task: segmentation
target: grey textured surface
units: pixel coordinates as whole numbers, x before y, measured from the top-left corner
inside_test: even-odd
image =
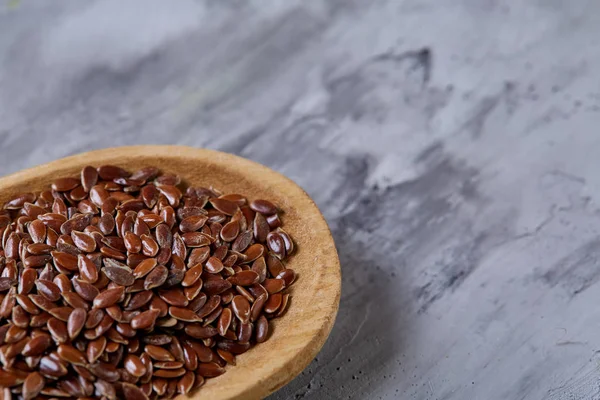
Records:
[[[207,147],[235,153],[270,166],[300,183],[318,203],[333,231],[343,265],[343,294],[338,321],[323,351],[305,372],[271,399],[575,399],[600,399],[600,173],[600,82],[600,5],[599,1],[519,0],[261,1],[26,1],[1,1],[0,6],[0,138],[3,174],[86,150],[124,144],[171,143]]]

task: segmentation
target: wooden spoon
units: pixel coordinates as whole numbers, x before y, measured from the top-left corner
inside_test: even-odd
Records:
[[[186,398],[219,400],[232,399],[255,399],[264,398],[289,382],[307,366],[320,350],[331,331],[338,308],[341,288],[340,267],[335,245],[325,220],[314,203],[300,187],[285,177],[257,163],[232,155],[215,151],[179,146],[133,146],[106,149],[75,155],[22,171],[0,179],[0,202],[4,203],[18,193],[37,192],[49,187],[51,182],[60,177],[79,176],[81,168],[87,165],[98,166],[108,164],[117,165],[132,171],[144,166],[156,166],[166,173],[175,173],[181,176],[185,184],[199,186],[213,186],[227,193],[242,193],[250,199],[263,198],[278,204],[284,212],[282,216],[284,229],[295,239],[297,251],[289,260],[289,266],[299,275],[291,290],[290,304],[285,316],[270,322],[271,334],[268,340],[237,357],[237,366],[228,366],[225,375],[208,380],[201,389]]]

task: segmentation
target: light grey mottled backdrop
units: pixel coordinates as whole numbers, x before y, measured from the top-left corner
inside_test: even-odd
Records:
[[[343,294],[338,321],[323,351],[305,372],[271,399],[551,399],[596,399],[600,398],[600,5],[597,0],[455,0],[333,0],[227,1],[219,0],[69,1],[0,0],[0,173],[7,173],[78,152],[109,146],[146,143],[173,143],[221,149],[261,162],[291,177],[313,196],[333,229],[343,266]]]

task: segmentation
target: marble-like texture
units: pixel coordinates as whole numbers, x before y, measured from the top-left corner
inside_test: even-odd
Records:
[[[323,351],[304,373],[270,399],[545,399],[600,399],[600,80],[600,2],[592,0],[453,0],[329,0],[83,1],[0,0],[0,174],[4,174],[78,152],[107,146],[147,143],[173,143],[221,149],[255,160],[288,175],[308,191],[326,216],[336,240],[343,266],[343,294],[337,323]]]

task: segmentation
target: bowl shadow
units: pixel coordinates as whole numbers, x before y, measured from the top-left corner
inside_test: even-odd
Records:
[[[332,332],[321,351],[308,367],[297,377],[285,387],[267,398],[271,400],[298,399],[330,399],[363,398],[360,394],[372,393],[372,386],[367,393],[367,386],[382,379],[393,379],[393,376],[387,376],[391,364],[398,363],[404,346],[403,323],[402,310],[398,306],[399,291],[402,286],[399,276],[394,272],[393,262],[380,254],[375,246],[369,246],[344,229],[334,229],[333,234],[340,259],[342,272],[342,291],[339,311]]]

